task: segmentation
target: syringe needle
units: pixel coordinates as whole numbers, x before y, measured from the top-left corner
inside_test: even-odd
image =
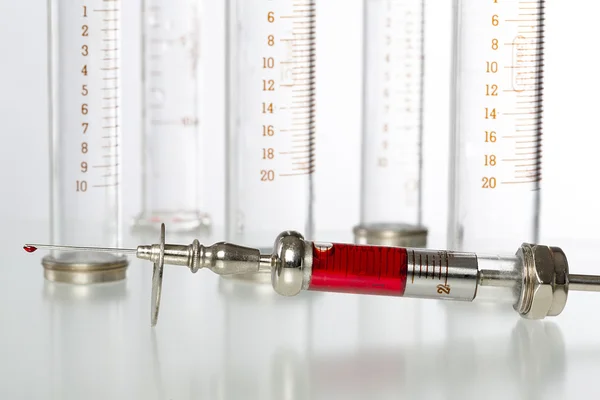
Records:
[[[36,251],[38,248],[43,249],[51,250],[68,251],[88,251],[93,252],[116,253],[122,253],[135,254],[138,249],[124,248],[109,248],[103,247],[81,246],[52,245],[42,244],[25,244],[23,247],[25,251],[30,252],[30,253]]]

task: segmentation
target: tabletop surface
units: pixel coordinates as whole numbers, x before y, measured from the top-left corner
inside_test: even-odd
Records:
[[[158,326],[150,328],[151,264],[132,258],[126,280],[116,283],[81,286],[47,282],[43,277],[39,254],[23,253],[21,247],[32,227],[18,223],[9,235],[4,229],[2,273],[0,284],[0,398],[5,399],[313,399],[419,398],[432,399],[562,399],[593,395],[595,381],[600,371],[600,318],[597,314],[600,297],[592,293],[571,293],[565,311],[558,317],[541,321],[522,320],[509,306],[310,292],[287,298],[276,295],[269,286],[221,278],[204,269],[193,275],[186,268],[166,266]],[[599,242],[569,240],[566,250],[573,271],[590,273],[597,268],[592,258]],[[135,244],[136,237],[128,237],[125,244]]]

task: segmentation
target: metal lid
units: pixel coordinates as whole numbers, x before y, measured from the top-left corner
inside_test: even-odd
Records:
[[[427,231],[426,227],[407,224],[395,223],[375,223],[371,224],[364,224],[357,226],[353,229],[356,244],[364,244],[384,246],[425,248],[427,244]]]
[[[89,258],[90,253],[62,253],[59,259],[50,254],[42,259],[42,264],[44,268],[44,276],[48,281],[76,284],[88,284],[106,282],[112,282],[125,279],[128,260],[125,256],[120,257],[109,254],[102,254],[99,258],[97,253],[93,253],[94,259]]]

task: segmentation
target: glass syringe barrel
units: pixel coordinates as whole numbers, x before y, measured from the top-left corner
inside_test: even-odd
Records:
[[[121,231],[120,166],[121,162],[120,135],[120,103],[121,1],[86,0],[72,1],[55,0],[49,3],[50,98],[51,136],[51,240],[56,243],[94,244],[111,247],[120,245]],[[116,255],[96,253],[54,253],[45,259],[45,265],[76,264],[85,266],[121,263],[122,259]]]
[[[363,100],[361,207],[361,230],[355,230],[359,242],[381,244],[373,231],[389,230],[391,236],[395,230],[399,241],[389,244],[421,246],[426,246],[426,233],[415,235],[416,230],[422,233],[422,113],[423,91],[423,1],[399,0],[365,0]],[[358,238],[364,230],[364,238]]]
[[[198,156],[203,153],[201,127],[202,123],[201,104],[203,82],[200,38],[202,0],[177,0],[173,1],[155,0],[143,0],[142,34],[143,54],[142,62],[143,92],[143,176],[142,211],[135,221],[136,226],[158,228],[161,222],[167,223],[176,231],[185,231],[208,225],[210,221],[207,215],[201,212],[200,184],[203,173],[203,157]]]
[[[514,240],[537,242],[541,172],[543,51],[544,37],[544,1],[516,0],[455,0],[455,12],[453,112],[454,118],[452,137],[451,172],[448,247],[455,250],[507,251],[515,246]]]
[[[515,303],[517,299],[521,260],[516,256],[494,256],[426,249],[321,243],[312,243],[311,272],[304,288],[310,290],[350,293],[471,301],[478,297]],[[482,277],[494,281],[489,290],[477,288],[482,281]]]
[[[227,240],[261,248],[270,247],[273,237],[285,226],[295,227],[310,236],[312,228],[312,175],[314,171],[315,127],[316,0],[227,0],[228,32],[228,130],[227,147],[228,151]]]

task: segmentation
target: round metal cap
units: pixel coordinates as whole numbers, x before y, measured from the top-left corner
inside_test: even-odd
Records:
[[[52,255],[48,255],[42,259],[42,264],[44,268],[44,276],[48,281],[76,284],[88,284],[119,281],[125,279],[128,262],[126,256],[116,256],[111,254],[78,252],[72,253],[63,253],[57,258]]]
[[[353,229],[356,244],[364,244],[384,246],[425,248],[427,244],[427,235],[428,231],[425,227],[406,224],[382,223],[364,224],[357,226]]]

